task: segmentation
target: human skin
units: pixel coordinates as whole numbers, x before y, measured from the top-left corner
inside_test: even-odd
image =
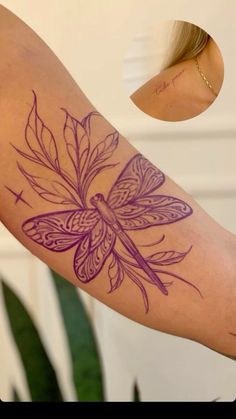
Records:
[[[216,97],[212,91],[206,84],[199,73],[194,59],[186,60],[162,71],[138,89],[131,97],[135,105],[148,115],[158,119],[172,122],[185,120],[195,117],[204,111],[215,101]],[[216,94],[219,94],[223,82],[224,72],[224,66],[222,56],[218,47],[212,38],[209,38],[207,45],[198,57],[199,67],[212,86]]]
[[[69,281],[125,316],[151,328],[194,340],[229,356],[236,357],[236,310],[235,303],[236,295],[235,236],[224,229],[208,216],[191,197],[149,162],[103,118],[99,115],[61,63],[38,36],[12,13],[1,6],[0,11],[1,53],[3,58],[0,65],[1,87],[0,110],[1,114],[0,135],[1,164],[0,169],[0,219],[18,240],[33,253]]]

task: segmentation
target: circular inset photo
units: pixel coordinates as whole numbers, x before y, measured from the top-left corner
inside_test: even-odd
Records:
[[[130,99],[141,111],[154,118],[165,121],[181,121],[193,118],[200,114],[209,108],[219,95],[224,80],[224,64],[222,55],[218,46],[212,36],[203,29],[190,22],[182,21],[167,21],[136,35],[131,44],[124,61],[124,78]]]

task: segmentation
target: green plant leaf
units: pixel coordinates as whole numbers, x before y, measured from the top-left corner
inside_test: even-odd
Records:
[[[47,354],[36,328],[27,310],[13,291],[7,286],[5,282],[1,281],[3,292],[4,301],[10,324],[12,333],[19,351],[21,357],[25,372],[32,401],[62,401],[62,397],[57,380],[56,374]]]
[[[95,336],[89,319],[87,315],[82,302],[75,287],[66,281],[56,273],[51,270],[59,299],[61,310],[65,325],[72,360],[73,378],[77,395],[79,401],[104,401],[103,390],[102,368]]]
[[[139,387],[137,382],[134,383],[133,392],[133,401],[135,402],[139,402],[141,401],[140,396],[140,392]]]

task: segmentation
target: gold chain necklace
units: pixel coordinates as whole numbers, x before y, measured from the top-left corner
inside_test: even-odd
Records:
[[[197,69],[200,75],[207,86],[211,91],[214,95],[216,97],[218,96],[218,92],[217,94],[216,92],[211,84],[201,69],[199,65],[199,62],[197,57],[194,58],[196,65]]]

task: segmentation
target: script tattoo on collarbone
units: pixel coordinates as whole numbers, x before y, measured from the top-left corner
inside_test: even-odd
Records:
[[[155,88],[155,94],[158,96],[169,88],[171,87],[175,87],[175,82],[185,73],[185,69],[182,69],[181,71],[174,76],[171,80],[167,81],[163,81],[159,86]]]
[[[19,170],[39,197],[54,204],[63,205],[66,209],[38,215],[26,220],[22,226],[23,232],[32,240],[50,251],[63,252],[75,248],[73,264],[74,273],[80,282],[87,283],[95,279],[102,270],[109,277],[110,285],[109,294],[119,288],[125,279],[131,280],[141,291],[146,313],[150,309],[145,282],[157,287],[164,295],[168,295],[168,289],[176,279],[192,287],[201,295],[197,287],[187,280],[163,267],[181,262],[191,250],[191,246],[186,252],[178,252],[174,250],[157,251],[157,247],[166,240],[164,235],[155,243],[141,245],[130,238],[129,232],[175,223],[192,215],[192,209],[188,204],[175,197],[155,193],[165,182],[165,175],[140,154],[135,155],[122,169],[117,179],[105,198],[100,192],[88,198],[88,191],[94,179],[104,171],[114,168],[118,164],[109,162],[116,150],[119,143],[119,135],[117,131],[110,133],[95,143],[90,140],[98,135],[93,128],[97,121],[103,121],[102,116],[96,112],[89,113],[82,121],[77,119],[64,109],[65,117],[63,132],[63,139],[67,156],[71,164],[71,170],[67,170],[62,166],[56,140],[51,130],[45,125],[38,112],[37,96],[34,92],[34,101],[28,117],[25,132],[27,152],[13,146],[23,160],[35,165],[43,166],[45,170],[45,178],[38,177],[17,162]],[[152,252],[146,255],[148,247],[152,247]],[[55,181],[48,176],[53,171]],[[170,282],[164,281],[165,277],[172,277]],[[146,253],[142,250],[146,246]]]

